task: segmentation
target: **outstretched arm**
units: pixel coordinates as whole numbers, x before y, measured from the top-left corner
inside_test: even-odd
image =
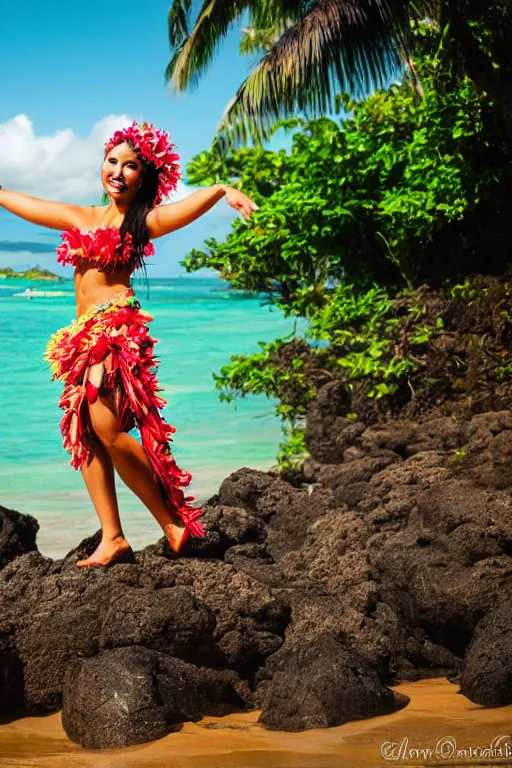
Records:
[[[209,210],[225,195],[229,205],[238,210],[247,218],[258,207],[249,197],[240,191],[223,184],[215,184],[204,189],[198,190],[179,202],[161,205],[150,211],[146,219],[148,229],[151,239],[160,237],[189,224],[201,216]]]
[[[18,216],[33,223],[54,229],[66,229],[82,225],[84,218],[84,211],[82,207],[58,202],[46,201],[21,193],[0,188],[0,206]]]

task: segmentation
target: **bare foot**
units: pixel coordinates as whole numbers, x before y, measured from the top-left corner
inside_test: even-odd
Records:
[[[169,523],[162,526],[164,533],[171,548],[175,553],[179,553],[183,545],[188,538],[188,531],[186,527],[182,525],[179,526],[173,523]]]
[[[129,542],[120,534],[112,540],[102,540],[91,556],[85,559],[77,561],[76,565],[80,567],[101,566],[105,566],[131,549]]]

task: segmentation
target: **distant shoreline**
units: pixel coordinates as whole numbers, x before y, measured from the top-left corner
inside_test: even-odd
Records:
[[[56,282],[63,282],[63,278],[45,269],[42,269],[37,266],[22,272],[18,272],[9,267],[0,269],[0,280],[7,279],[21,279]]]

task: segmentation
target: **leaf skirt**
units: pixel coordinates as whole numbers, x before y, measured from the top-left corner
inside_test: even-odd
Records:
[[[106,302],[91,309],[67,326],[57,331],[50,339],[43,359],[50,363],[54,378],[62,381],[65,385],[58,405],[65,411],[60,424],[64,449],[71,455],[71,465],[77,470],[92,458],[87,439],[95,437],[87,406],[103,394],[113,397],[121,430],[127,432],[137,427],[154,476],[166,501],[179,515],[192,536],[205,536],[205,528],[198,519],[202,513],[201,508],[193,506],[194,496],[185,496],[182,487],[188,486],[192,479],[191,473],[181,470],[173,457],[170,445],[176,429],[162,418],[161,411],[167,402],[156,393],[162,391],[156,375],[158,361],[154,356],[154,347],[157,341],[149,335],[148,325],[154,318],[143,310],[132,289],[127,289]]]

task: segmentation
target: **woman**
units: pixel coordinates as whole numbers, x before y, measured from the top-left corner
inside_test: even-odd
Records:
[[[52,336],[44,358],[51,363],[54,377],[65,382],[59,406],[64,409],[61,425],[64,446],[71,455],[71,466],[80,469],[102,526],[102,540],[91,556],[76,563],[78,567],[103,566],[133,558],[133,552],[121,529],[113,470],[153,513],[173,550],[178,553],[189,535],[204,536],[204,528],[198,519],[202,509],[192,506],[193,496],[185,496],[180,486],[188,486],[193,476],[178,467],[170,449],[171,435],[177,430],[163,420],[160,411],[166,403],[160,396],[153,347],[156,341],[148,334],[148,324],[153,318],[141,309],[131,287],[130,276],[154,251],[151,241],[189,224],[210,209],[225,194],[227,203],[247,217],[258,207],[243,193],[220,183],[196,192],[181,202],[159,205],[175,189],[181,176],[169,134],[135,121],[130,127],[114,133],[106,145],[100,180],[110,203],[105,207],[85,207],[45,201],[0,187],[0,205],[17,216],[46,227],[65,230],[57,253],[59,263],[74,265],[77,320]],[[128,433],[135,425],[140,432],[141,443]]]

